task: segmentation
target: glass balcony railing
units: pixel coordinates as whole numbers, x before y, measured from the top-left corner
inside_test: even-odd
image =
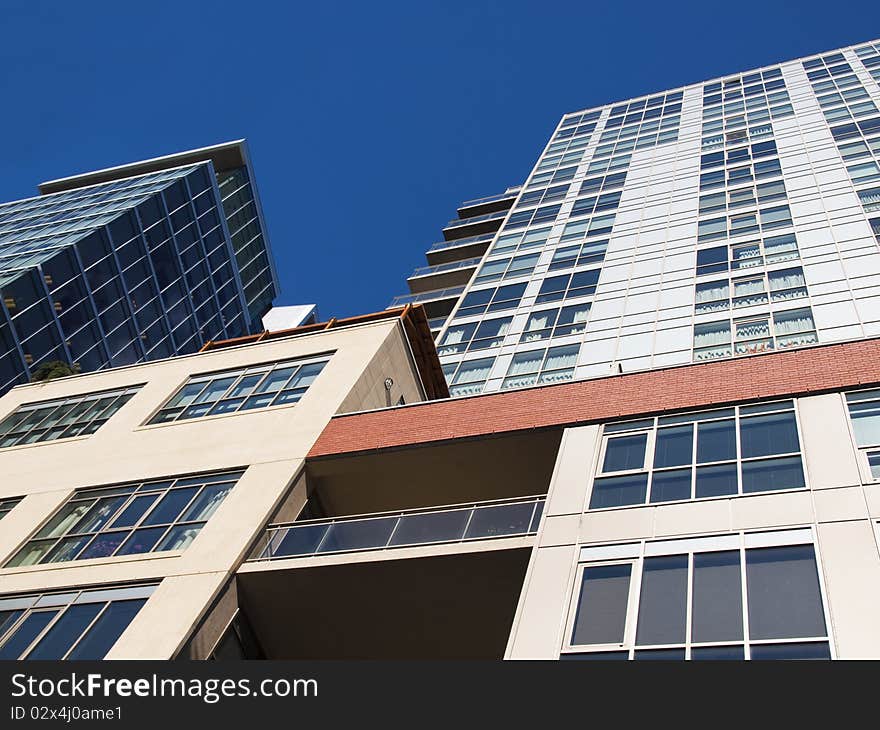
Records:
[[[419,267],[415,269],[409,278],[431,275],[466,268],[472,268],[478,265],[482,258],[481,256],[469,259],[431,266]]]
[[[301,557],[357,551],[386,549],[442,543],[455,543],[532,534],[536,532],[545,502],[545,496],[530,497],[369,515],[338,518],[329,520],[312,520],[268,527],[266,540],[250,560],[261,561],[292,557]]]
[[[451,228],[465,226],[487,221],[498,219],[498,220],[502,219],[506,216],[508,211],[505,210],[484,215],[466,218],[464,219],[453,219],[446,224],[445,228]]]
[[[464,286],[455,287],[413,294],[400,295],[394,298],[388,308],[392,308],[412,303],[412,304],[451,298],[459,296],[464,290]]]
[[[508,198],[514,197],[520,192],[522,185],[507,188],[504,192],[490,196],[465,201],[458,207],[463,208],[470,207]]]
[[[428,253],[453,247],[463,246],[482,243],[490,243],[494,237],[494,234],[484,234],[465,238],[461,238],[450,241],[444,241],[433,243],[428,250]]]

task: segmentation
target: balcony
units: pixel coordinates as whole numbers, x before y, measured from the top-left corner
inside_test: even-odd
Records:
[[[235,576],[239,606],[269,659],[356,658],[397,659],[502,659],[535,541],[535,531],[542,512],[547,492],[561,441],[562,429],[530,430],[497,435],[487,439],[466,439],[377,452],[370,451],[310,459],[287,505],[283,505]],[[323,518],[291,522],[304,503]]]
[[[423,304],[427,315],[430,319],[448,316],[465,288],[463,285],[449,288],[401,295],[394,298],[388,308],[390,309],[408,304]]]
[[[512,205],[515,200],[520,189],[518,186],[514,188],[509,188],[503,193],[476,199],[469,200],[464,202],[458,207],[457,212],[460,218],[477,216],[495,212],[508,210]]]
[[[494,237],[494,233],[480,235],[433,243],[426,252],[426,257],[430,265],[436,265],[453,262],[465,259],[483,256],[489,247]]]
[[[264,541],[250,560],[259,561],[369,550],[383,550],[443,543],[459,543],[503,537],[521,536],[535,533],[544,507],[545,496],[438,507],[430,509],[417,509],[325,520],[311,520],[268,527]]]
[[[407,280],[412,293],[419,293],[427,291],[466,285],[483,257],[475,257],[458,261],[417,268]]]
[[[497,231],[507,214],[506,210],[463,219],[454,219],[448,222],[443,231],[444,239],[453,240]]]

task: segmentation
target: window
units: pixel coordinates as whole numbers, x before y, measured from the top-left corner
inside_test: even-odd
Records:
[[[442,366],[449,386],[450,396],[460,396],[473,395],[481,393],[494,363],[495,358],[485,358],[477,360],[466,360],[459,363],[453,363]]]
[[[563,244],[569,244],[591,236],[608,234],[612,231],[615,218],[613,215],[598,216],[588,219],[568,222],[565,226],[560,241]]]
[[[549,384],[572,379],[580,345],[566,345],[544,349],[515,353],[508,370],[507,375],[502,383],[502,390],[529,386],[536,384]]]
[[[218,474],[175,478],[103,488],[79,490],[42,526],[4,567],[14,567],[184,549],[190,544],[236,483],[243,472],[227,472]]]
[[[592,488],[590,509],[626,506],[804,488],[806,484],[801,459],[799,437],[793,401],[783,401],[605,425],[599,469]]]
[[[831,659],[825,606],[812,534],[808,529],[762,533],[753,533],[581,548],[581,564],[562,658],[576,659]]]
[[[703,314],[726,310],[731,307],[736,308],[767,304],[769,288],[769,301],[778,302],[790,301],[808,296],[802,268],[794,268],[773,271],[751,276],[695,284],[695,314]],[[732,291],[732,303],[730,296]]]
[[[474,280],[474,284],[486,283],[492,281],[530,275],[538,261],[539,253],[533,253],[509,258],[505,258],[488,261],[484,263]]]
[[[545,278],[536,298],[536,304],[595,294],[600,272],[599,268],[570,274]]]
[[[590,303],[566,307],[532,312],[530,315],[520,339],[521,344],[555,337],[559,337],[583,333],[586,329],[586,324],[590,309]]]
[[[287,361],[275,364],[263,365],[191,377],[171,398],[148,423],[155,424],[170,422],[296,403],[300,400],[330,359],[315,359]]]
[[[733,355],[749,355],[779,349],[808,345],[818,342],[815,327],[810,308],[775,313],[771,316],[765,315],[733,320]],[[694,325],[694,361],[727,357],[731,356],[730,339],[731,326],[729,322],[724,321]]]
[[[0,596],[0,660],[29,659],[52,660],[99,660],[104,658],[146,602],[157,586],[153,584],[111,588],[77,589],[59,593],[34,594],[21,596]]]
[[[500,236],[491,250],[491,255],[541,247],[545,244],[549,235],[551,228],[548,227],[509,234]]]
[[[22,405],[0,423],[0,448],[93,434],[139,391],[141,385],[130,388],[93,393],[65,398]]]
[[[6,516],[22,499],[20,496],[16,498],[8,498],[0,500],[0,519]]]
[[[444,356],[469,351],[500,347],[512,320],[511,316],[489,320],[485,320],[479,323],[451,324],[442,341],[438,346],[438,356]]]
[[[561,207],[557,204],[524,211],[515,212],[511,214],[506,223],[504,229],[508,230],[533,224],[535,225],[554,221]],[[558,177],[562,175],[563,171],[561,170],[554,175],[553,181],[556,182]],[[568,168],[572,173],[569,177],[573,176],[576,167]]]
[[[608,243],[606,239],[556,248],[548,269],[552,271],[578,267],[586,265],[603,263]]]
[[[494,288],[469,291],[463,299],[456,313],[457,318],[483,314],[487,312],[500,311],[517,308],[527,285],[526,283],[516,283]]]
[[[859,449],[863,470],[867,467],[867,472],[872,480],[880,480],[880,389],[849,393],[845,396],[851,423],[856,443]]]

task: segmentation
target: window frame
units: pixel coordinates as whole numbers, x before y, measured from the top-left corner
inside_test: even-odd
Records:
[[[287,367],[296,366],[295,370],[281,385],[287,385],[297,376],[302,368],[309,365],[322,364],[321,370],[315,375],[315,380],[323,373],[336,351],[326,352],[307,356],[245,364],[235,367],[187,375],[164,401],[148,415],[139,428],[151,428],[188,423],[201,422],[208,419],[240,415],[296,406],[307,394],[314,382],[308,384],[298,399],[292,402],[273,403],[280,394],[297,389],[282,387],[275,391],[265,391],[273,396],[272,403],[266,406],[257,406],[246,409],[242,408],[248,399],[260,394],[256,391],[274,372],[282,370]],[[216,413],[211,412],[217,404],[234,399],[222,397],[230,393],[230,389],[239,385],[243,377],[260,374],[262,378],[253,385],[235,409]],[[206,391],[210,384],[228,378],[233,378],[216,399],[205,401],[210,407],[207,413],[186,418],[180,418]],[[184,406],[169,406],[183,391],[189,384],[204,384],[201,390]],[[173,418],[161,421],[157,420],[164,411],[181,408]]]
[[[738,404],[733,406],[657,416],[629,421],[619,421],[602,424],[595,466],[590,476],[585,511],[589,513],[677,504],[685,504],[758,495],[804,492],[811,489],[804,448],[804,438],[797,398]],[[793,414],[799,451],[747,456],[743,456],[742,422],[766,415]],[[743,465],[790,458],[799,458],[804,483],[802,487],[744,492]],[[596,481],[605,478],[635,476],[645,474],[645,493],[643,501],[629,504],[591,507]],[[735,450],[733,458],[698,462],[699,423],[718,423],[733,419],[734,427]],[[686,425],[691,425],[691,460],[683,465],[654,466],[659,431]],[[616,438],[646,434],[646,442],[641,467],[605,472],[604,467],[609,442]],[[696,496],[698,468],[728,466],[733,464],[736,471],[736,492],[722,495]],[[690,496],[683,499],[652,501],[652,491],[655,475],[686,470],[690,470]],[[741,408],[761,405],[763,409],[743,414]],[[614,426],[614,430],[609,431],[607,426]],[[663,419],[675,419],[662,423]],[[632,428],[624,427],[631,422]]]
[[[834,632],[820,546],[815,525],[806,525],[779,530],[737,531],[713,535],[691,535],[666,540],[646,539],[614,543],[579,545],[568,593],[568,603],[560,649],[560,660],[578,655],[588,660],[590,654],[627,652],[626,660],[633,660],[637,651],[684,648],[685,660],[690,661],[692,648],[737,646],[743,648],[743,660],[751,661],[751,647],[756,646],[814,643],[827,643],[831,661],[837,658]],[[747,551],[766,548],[808,546],[812,548],[817,574],[822,616],[825,624],[825,636],[754,639],[750,636]],[[695,556],[735,551],[739,554],[739,574],[742,616],[742,639],[696,642],[692,638],[692,623],[694,571]],[[687,585],[685,597],[685,642],[637,645],[636,640],[645,562],[647,558],[687,555]],[[584,572],[586,568],[613,565],[631,565],[623,643],[575,644],[574,636]]]

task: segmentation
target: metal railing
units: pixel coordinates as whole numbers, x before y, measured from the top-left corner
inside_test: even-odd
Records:
[[[481,243],[490,243],[494,237],[494,233],[490,234],[485,234],[469,237],[456,239],[449,241],[442,241],[433,243],[428,250],[428,253],[453,247]]]
[[[263,561],[291,557],[301,557],[348,552],[397,548],[442,543],[455,543],[532,534],[537,531],[546,497],[538,496],[381,513],[324,520],[313,520],[269,526],[264,540],[249,561]]]
[[[470,225],[481,222],[499,219],[503,219],[507,214],[506,210],[483,215],[461,219],[454,219],[448,222],[444,228],[445,229]]]
[[[394,298],[388,308],[392,308],[411,303],[418,303],[446,299],[459,296],[464,290],[464,286],[455,287],[413,294],[400,295]]]
[[[483,258],[481,256],[468,259],[430,266],[418,267],[413,272],[408,278],[412,278],[440,273],[466,268],[472,268],[477,266]]]

